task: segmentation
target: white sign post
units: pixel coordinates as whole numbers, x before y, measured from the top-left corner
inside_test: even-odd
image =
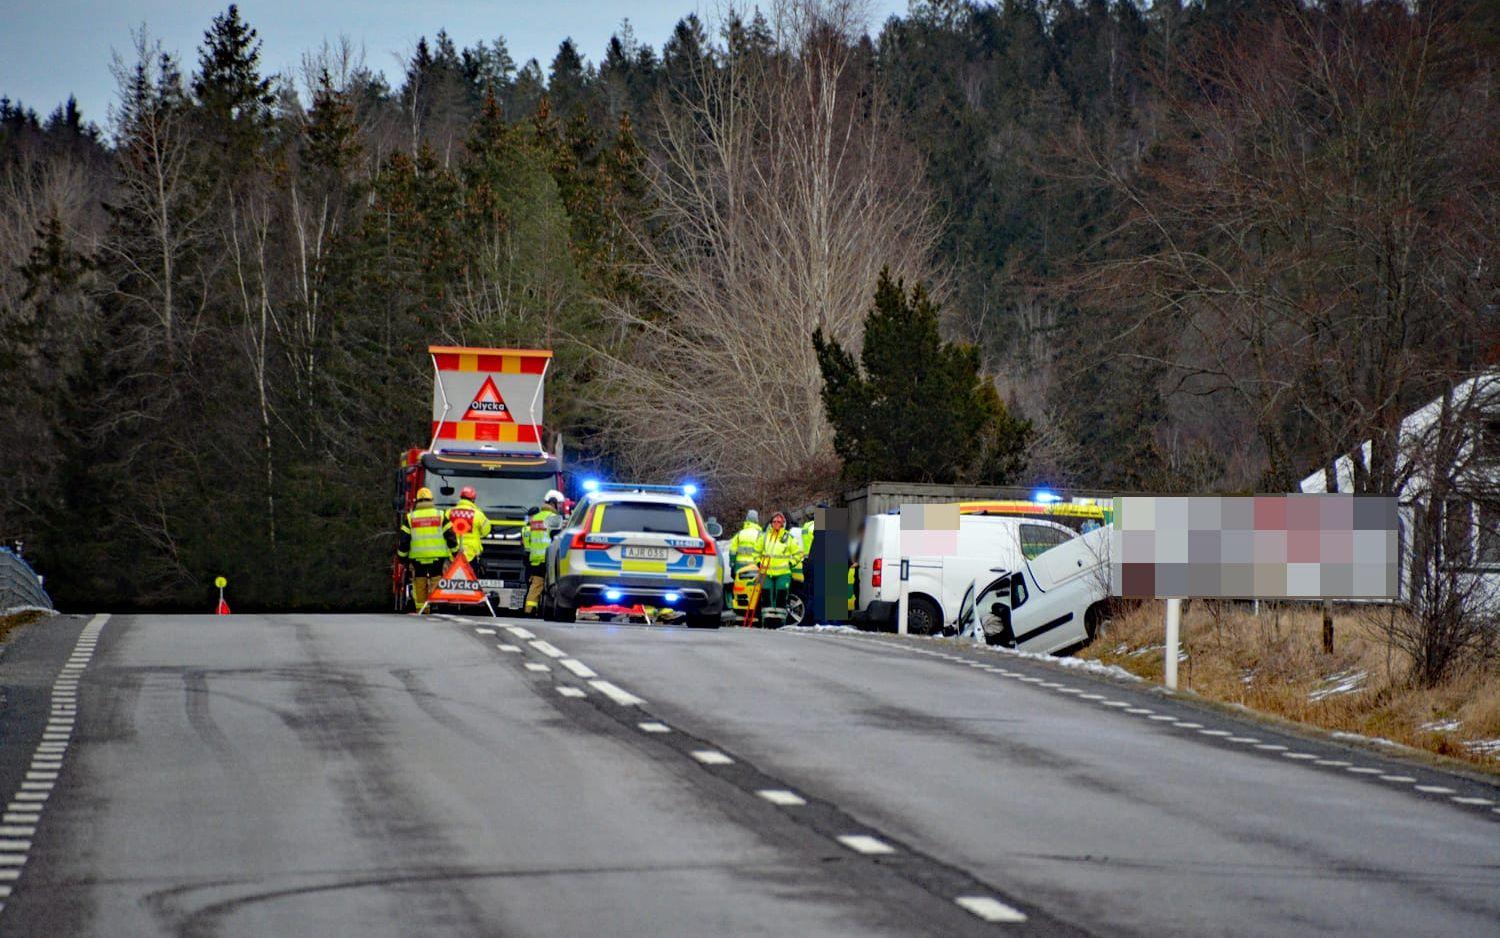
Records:
[[[1164,683],[1169,690],[1177,690],[1177,670],[1179,651],[1180,622],[1182,600],[1179,596],[1166,599]]]
[[[908,635],[908,600],[907,583],[909,579],[909,562],[907,558],[901,558],[899,566],[899,580],[900,584],[897,615],[897,631],[899,635]]]

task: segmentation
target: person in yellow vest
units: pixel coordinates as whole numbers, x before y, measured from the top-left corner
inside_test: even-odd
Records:
[[[729,550],[732,558],[733,570],[737,573],[742,566],[757,564],[759,557],[759,543],[763,535],[763,530],[758,521],[758,512],[753,508],[746,512],[744,524],[730,541]]]
[[[784,515],[778,511],[772,518],[771,526],[765,530],[759,546],[759,562],[764,578],[761,596],[761,608],[784,608],[790,588],[792,567],[799,560],[801,547],[800,536],[786,528]]]
[[[413,508],[402,521],[397,556],[406,560],[411,571],[413,600],[416,611],[420,611],[458,546],[453,530],[443,511],[435,507],[431,490],[424,486],[417,491]]]
[[[523,545],[528,553],[529,586],[524,608],[525,613],[534,614],[537,610],[545,583],[545,571],[546,553],[553,535],[551,519],[560,519],[560,510],[564,501],[562,493],[556,490],[550,490],[545,497],[543,506],[531,515],[528,525],[523,534]]]
[[[492,523],[485,513],[474,503],[478,493],[473,486],[466,486],[461,489],[458,503],[447,511],[447,518],[458,541],[459,547],[467,560],[474,562],[484,550],[483,539],[491,533]]]

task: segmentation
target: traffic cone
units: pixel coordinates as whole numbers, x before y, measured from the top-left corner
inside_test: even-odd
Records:
[[[219,596],[216,611],[216,615],[227,615],[231,614],[230,608],[224,597],[224,590],[227,585],[227,579],[221,575],[215,578],[215,584],[219,591]]]

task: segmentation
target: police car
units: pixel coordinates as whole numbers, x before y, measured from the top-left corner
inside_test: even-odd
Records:
[[[689,627],[717,628],[723,604],[722,556],[714,539],[722,533],[717,523],[706,524],[692,497],[696,490],[691,486],[675,486],[585,483],[586,493],[549,546],[546,565],[546,585],[540,608],[545,620],[571,622],[581,606],[642,604],[675,609],[685,613]]]

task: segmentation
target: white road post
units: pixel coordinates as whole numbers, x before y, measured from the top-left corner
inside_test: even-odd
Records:
[[[907,583],[909,579],[909,567],[907,558],[902,557],[899,564],[899,589],[897,619],[897,634],[902,635],[908,635],[908,600]]]
[[[1182,599],[1177,596],[1166,599],[1164,682],[1166,687],[1171,690],[1177,690],[1177,670],[1179,651],[1179,637]]]

